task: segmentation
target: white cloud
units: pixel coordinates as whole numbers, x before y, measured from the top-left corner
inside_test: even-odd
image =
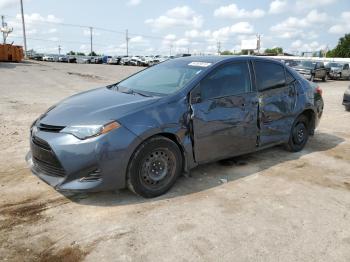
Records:
[[[197,14],[194,10],[187,6],[183,6],[179,7],[176,7],[167,11],[164,15],[159,16],[158,18],[150,19],[145,20],[145,23],[151,25],[153,28],[158,29],[163,29],[172,27],[177,26],[186,26],[192,28],[199,28],[203,25],[203,20],[202,16]]]
[[[297,9],[300,10],[316,8],[322,6],[326,6],[332,4],[333,4],[338,1],[336,0],[297,0],[296,3]]]
[[[57,29],[55,28],[50,28],[47,32],[51,34],[54,33],[58,32],[57,31]]]
[[[58,18],[54,15],[50,14],[46,16],[43,16],[38,13],[34,13],[30,14],[24,14],[24,16],[26,24],[28,24],[40,22],[46,22],[59,23],[63,21],[62,19]],[[16,17],[17,21],[21,19],[21,15],[17,13]]]
[[[350,18],[350,11],[347,11],[342,13],[340,19],[338,23],[334,25],[329,28],[328,32],[334,34],[342,34],[349,33],[350,31],[350,22],[349,24]]]
[[[310,43],[305,43],[299,39],[293,42],[292,41],[291,47],[293,50],[304,51],[317,51],[325,49],[327,47],[324,45],[320,44],[316,41],[314,41]]]
[[[212,31],[208,30],[201,31],[195,29],[191,30],[185,31],[185,36],[192,39],[201,38],[206,38],[211,37],[211,32]]]
[[[255,9],[251,11],[248,11],[244,9],[239,9],[237,5],[235,4],[231,4],[227,6],[222,6],[218,8],[214,11],[214,16],[224,18],[230,18],[234,19],[245,18],[260,18],[264,16],[265,15],[265,11],[260,9]]]
[[[288,4],[286,0],[275,0],[270,3],[269,13],[273,14],[277,14],[285,12],[288,10]]]
[[[90,36],[90,29],[84,29],[83,31],[83,35],[86,36]],[[101,33],[95,30],[93,30],[92,33],[93,36],[100,36],[101,34]]]
[[[129,3],[128,1],[127,5],[132,6],[136,6],[140,4],[141,2],[141,0],[129,0]]]
[[[285,20],[280,23],[275,25],[270,28],[270,32],[271,31],[277,34],[275,35],[280,38],[287,38],[304,37],[308,35],[303,32],[304,28],[309,28],[314,26],[318,26],[322,25],[328,21],[328,15],[325,13],[321,13],[316,10],[311,10],[304,18],[294,17],[289,17]]]
[[[3,9],[12,7],[18,5],[19,7],[19,1],[17,0],[0,0],[0,9]]]
[[[224,27],[214,31],[213,30],[212,37],[215,39],[224,41],[227,40],[228,37],[234,34],[250,34],[254,32],[254,28],[250,23],[246,22],[240,22],[230,26]]]

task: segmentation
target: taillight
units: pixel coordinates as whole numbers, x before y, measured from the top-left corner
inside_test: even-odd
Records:
[[[318,85],[315,90],[315,93],[319,94],[321,97],[323,92],[322,90]]]

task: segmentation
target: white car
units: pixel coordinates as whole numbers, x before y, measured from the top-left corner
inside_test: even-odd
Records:
[[[54,61],[54,57],[52,56],[47,55],[43,56],[43,61],[48,61],[53,62]]]

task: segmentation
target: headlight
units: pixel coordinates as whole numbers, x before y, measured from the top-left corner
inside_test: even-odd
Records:
[[[80,139],[86,139],[92,137],[98,136],[109,132],[120,127],[120,124],[114,121],[104,125],[83,125],[69,126],[60,131],[62,132],[60,133],[66,133],[71,134]]]

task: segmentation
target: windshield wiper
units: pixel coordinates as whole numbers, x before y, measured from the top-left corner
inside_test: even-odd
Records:
[[[137,94],[145,97],[152,97],[152,95],[146,94],[142,92],[131,89],[116,85],[116,90],[122,93],[129,94],[133,94],[133,95]]]

